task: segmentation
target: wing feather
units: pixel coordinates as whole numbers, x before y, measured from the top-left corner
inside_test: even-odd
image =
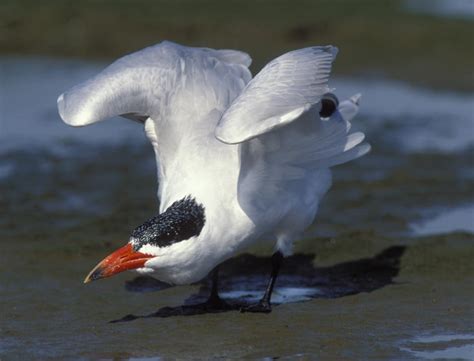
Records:
[[[175,194],[186,190],[188,177],[183,177],[183,172],[191,172],[195,174],[194,167],[199,168],[188,154],[196,154],[196,158],[204,158],[224,148],[233,149],[215,139],[214,134],[215,127],[222,113],[239,94],[251,78],[251,74],[248,69],[251,59],[247,54],[234,50],[217,50],[206,48],[192,48],[169,42],[163,42],[118,59],[94,77],[64,93],[58,99],[58,108],[60,115],[65,122],[73,126],[84,126],[116,116],[121,116],[144,124],[145,132],[153,147],[158,168],[159,188],[159,196],[163,201],[161,206],[165,207]]]
[[[240,143],[290,123],[296,119],[313,105],[319,102],[323,95],[330,90],[327,85],[332,63],[337,53],[337,48],[332,46],[320,46],[301,49],[287,53],[275,59],[265,66],[248,84],[242,93],[225,112],[216,129],[216,135],[219,140],[231,144]]]
[[[83,126],[107,119],[119,115],[129,119],[142,122],[149,117],[157,119],[169,100],[170,94],[187,80],[203,74],[211,69],[216,73],[228,78],[229,87],[233,86],[236,80],[240,80],[242,88],[250,80],[251,76],[248,66],[251,62],[251,58],[245,53],[237,50],[217,50],[206,48],[195,48],[183,46],[167,41],[158,44],[125,56],[117,60],[96,76],[60,95],[58,99],[58,109],[61,117],[68,124],[74,126]]]
[[[349,133],[351,126],[350,121],[358,112],[358,96],[341,102],[332,116],[327,119],[320,119],[318,107],[312,107],[295,121],[277,130],[256,137],[241,144],[241,172],[239,178],[238,197],[241,208],[257,222],[268,223],[269,228],[277,228],[280,221],[288,225],[299,224],[297,220],[305,220],[311,222],[315,214],[311,207],[316,207],[323,196],[331,185],[331,173],[328,168],[357,158],[370,151],[370,145],[363,143],[365,136],[362,132]],[[281,219],[272,214],[273,209],[279,211]],[[288,219],[289,224],[282,221]],[[295,230],[299,230],[299,226],[295,226]]]

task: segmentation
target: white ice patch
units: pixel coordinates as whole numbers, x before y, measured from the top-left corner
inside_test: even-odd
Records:
[[[449,210],[441,214],[430,220],[417,224],[410,225],[415,235],[428,235],[449,233],[455,231],[466,231],[474,233],[474,205],[470,205],[470,206]]]

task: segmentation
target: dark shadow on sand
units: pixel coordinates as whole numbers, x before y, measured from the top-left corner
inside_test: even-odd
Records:
[[[308,298],[337,298],[364,292],[371,292],[394,283],[393,279],[398,275],[400,268],[400,260],[406,250],[406,246],[391,246],[373,257],[338,264],[328,267],[313,267],[314,255],[295,255],[285,259],[276,287],[294,287],[314,288],[314,294],[309,294]],[[245,293],[263,292],[268,280],[271,264],[270,258],[260,257],[245,254],[224,262],[220,267],[220,277],[219,290],[223,293],[237,291],[242,293],[237,299],[225,299],[229,307],[221,310],[209,309],[202,305],[208,297],[210,286],[210,279],[203,280],[199,291],[185,300],[184,305],[176,307],[164,307],[153,313],[146,315],[127,315],[119,319],[111,321],[113,323],[131,321],[141,318],[185,316],[232,311],[236,311],[249,304]],[[134,292],[143,292],[160,290],[170,286],[148,277],[138,277],[132,281],[126,283],[127,290]],[[278,307],[278,302],[272,304]]]

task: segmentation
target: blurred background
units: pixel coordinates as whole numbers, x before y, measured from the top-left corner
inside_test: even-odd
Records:
[[[356,1],[326,0],[191,1],[111,0],[59,1],[1,0],[0,11],[0,359],[42,358],[127,359],[247,358],[330,359],[474,359],[473,259],[474,205],[474,79],[474,0],[360,0]],[[57,115],[56,96],[100,71],[117,57],[169,39],[185,45],[245,50],[253,57],[252,74],[256,74],[269,60],[287,51],[312,45],[334,44],[340,48],[330,83],[341,100],[360,91],[363,95],[360,114],[352,123],[355,129],[364,131],[373,148],[369,156],[334,169],[334,185],[322,204],[317,220],[296,248],[314,274],[298,268],[298,280],[288,268],[276,292],[280,304],[271,315],[228,314],[144,320],[112,325],[107,322],[130,313],[150,313],[163,306],[177,306],[199,290],[200,285],[159,290],[161,285],[132,286],[133,274],[123,274],[111,280],[83,287],[82,279],[97,261],[128,239],[129,231],[157,212],[155,157],[140,125],[120,118],[81,129],[67,127]],[[226,293],[228,297],[258,297],[265,274],[235,280],[242,270],[230,265]],[[395,246],[404,248],[395,258],[378,257]],[[269,254],[267,249],[254,248],[252,254],[263,257]],[[383,282],[376,282],[390,268],[391,273]]]

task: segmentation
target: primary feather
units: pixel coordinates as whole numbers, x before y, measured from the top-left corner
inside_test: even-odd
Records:
[[[242,93],[225,112],[216,130],[217,137],[225,143],[240,143],[276,128],[283,126],[296,119],[312,105],[318,103],[322,96],[329,91],[327,84],[331,68],[331,64],[337,53],[337,48],[330,46],[323,47],[312,47],[289,52],[275,59],[265,66],[248,84]]]

